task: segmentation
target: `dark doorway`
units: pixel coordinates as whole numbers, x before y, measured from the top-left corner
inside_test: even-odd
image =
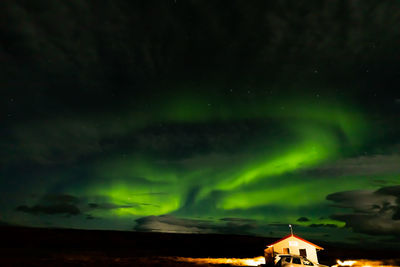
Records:
[[[307,257],[307,254],[306,249],[299,249],[300,256]]]

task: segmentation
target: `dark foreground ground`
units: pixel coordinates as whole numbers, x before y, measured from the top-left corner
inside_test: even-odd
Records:
[[[230,258],[250,258],[263,255],[263,250],[266,245],[276,241],[276,239],[250,236],[189,234],[143,233],[138,232],[73,230],[67,229],[46,229],[15,227],[0,227],[0,266],[145,266],[201,266],[195,264],[172,261],[173,257]],[[326,249],[319,253],[320,262],[327,265],[334,265],[337,259],[387,259],[400,258],[399,251],[382,250],[378,248],[364,249],[358,249],[335,244],[323,244],[317,243]],[[206,266],[218,266],[216,265],[202,265]]]

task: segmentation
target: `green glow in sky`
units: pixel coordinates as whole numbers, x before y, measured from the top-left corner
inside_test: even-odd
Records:
[[[182,95],[178,98],[169,102],[168,112],[162,115],[168,117],[170,122],[178,123],[183,125],[202,124],[215,120],[240,121],[251,118],[253,113],[258,113],[256,120],[274,121],[291,137],[289,142],[278,134],[273,135],[266,133],[265,138],[248,150],[244,147],[233,155],[212,153],[201,156],[195,155],[185,160],[172,161],[136,153],[132,153],[102,160],[93,166],[93,175],[102,182],[95,181],[84,189],[78,190],[82,194],[107,196],[110,202],[117,206],[109,212],[102,211],[103,216],[135,216],[158,215],[173,213],[181,213],[180,209],[188,207],[186,201],[192,189],[197,188],[192,205],[203,205],[200,203],[211,203],[213,216],[224,216],[225,211],[275,205],[294,208],[311,206],[325,202],[325,196],[337,190],[353,188],[365,183],[345,180],[333,187],[326,185],[333,183],[325,178],[304,181],[304,172],[321,164],[333,161],[343,155],[354,146],[360,145],[363,139],[359,134],[366,131],[366,123],[360,113],[327,103],[316,103],[287,101],[285,109],[280,109],[278,105],[263,105],[262,100],[246,109],[242,106],[226,105],[221,104],[213,111],[213,105],[218,105],[213,101],[204,96],[200,97]],[[295,215],[283,215],[278,216],[294,219]],[[156,114],[152,120],[154,124],[159,120]],[[213,163],[212,157],[216,158]]]
[[[73,138],[78,142],[91,142],[89,147],[81,147],[77,152],[85,154],[97,148],[96,140],[89,140],[93,131],[101,140],[113,137],[124,138],[117,153],[109,153],[78,165],[62,173],[49,171],[46,175],[48,182],[38,185],[43,195],[56,190],[81,198],[80,210],[96,218],[111,221],[130,221],[147,216],[172,215],[177,217],[218,220],[224,218],[244,218],[266,223],[295,223],[298,218],[306,216],[310,221],[297,222],[304,226],[311,224],[329,224],[343,227],[344,223],[328,218],[336,208],[329,206],[326,196],[335,192],[365,188],[374,189],[374,176],[325,174],[315,175],[316,169],[356,155],[356,151],[366,144],[371,133],[368,118],[357,108],[343,101],[334,103],[302,97],[298,99],[288,99],[284,102],[266,98],[222,100],[223,96],[215,92],[205,93],[189,93],[179,92],[169,97],[163,96],[155,101],[151,111],[140,112],[136,110],[121,112],[121,116],[100,115],[105,121],[89,116],[80,119],[87,121],[86,128],[82,128],[72,117],[51,123],[61,129],[77,128],[80,132]],[[27,123],[28,130],[20,131],[40,144],[42,136],[51,131],[47,123],[38,129]],[[39,155],[30,155],[41,160],[52,153],[52,149],[42,146]],[[56,140],[49,139],[58,146],[69,141],[69,136],[56,136]],[[21,150],[26,155],[32,148],[28,142]],[[82,179],[71,180],[77,173],[86,178]],[[33,205],[43,203],[38,199],[33,201]]]

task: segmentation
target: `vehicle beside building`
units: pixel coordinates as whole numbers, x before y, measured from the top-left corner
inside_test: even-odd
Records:
[[[328,267],[328,266],[313,262],[306,258],[305,257],[288,254],[278,254],[276,257],[274,266],[285,267],[311,267],[309,266],[318,267]]]
[[[277,265],[279,260],[282,266],[304,266],[315,266],[319,264],[317,253],[318,251],[323,250],[323,248],[292,233],[291,234],[267,246],[264,251],[265,260],[267,265]]]

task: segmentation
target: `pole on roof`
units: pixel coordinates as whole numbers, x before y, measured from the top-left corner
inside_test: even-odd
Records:
[[[291,234],[293,237],[293,228],[291,224],[289,224],[290,232],[291,230]]]

